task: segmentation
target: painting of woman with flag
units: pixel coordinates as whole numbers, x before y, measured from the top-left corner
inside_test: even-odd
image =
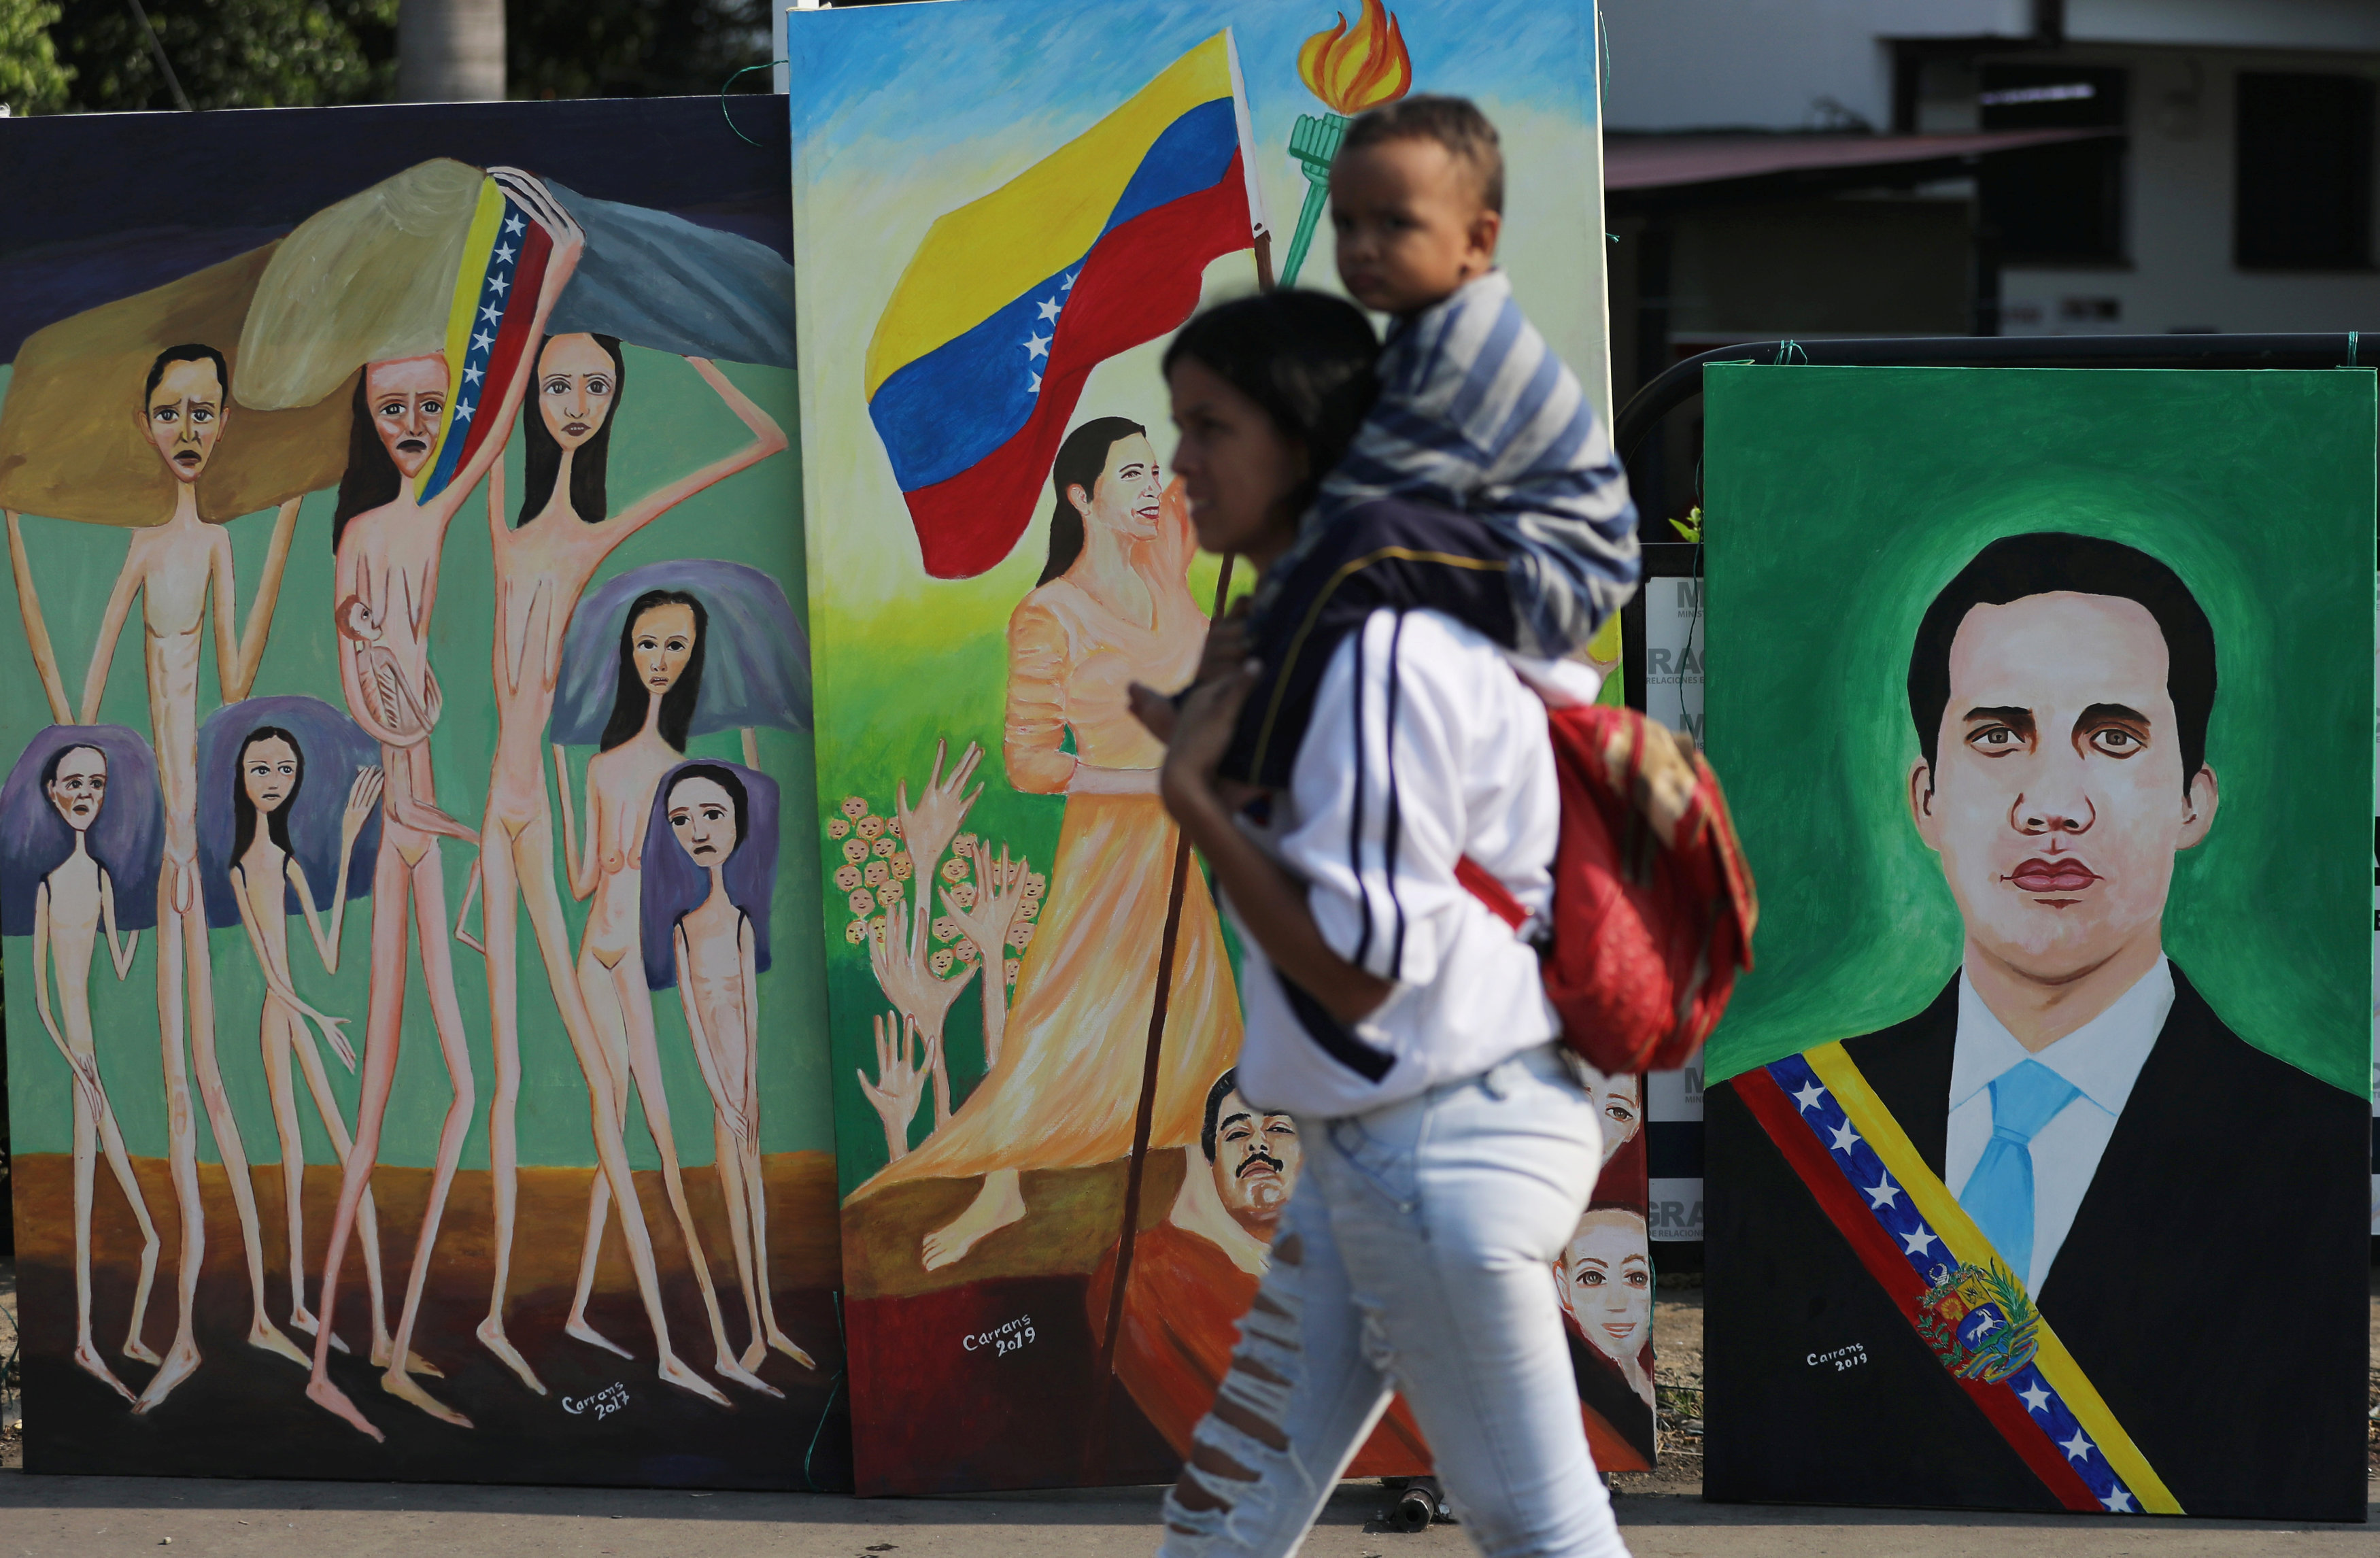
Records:
[[[1026,1215],[1019,1171],[1109,1163],[1131,1151],[1155,980],[1142,974],[1161,937],[1177,831],[1157,798],[1161,746],[1131,716],[1124,691],[1133,682],[1186,684],[1196,669],[1208,623],[1186,580],[1195,541],[1180,487],[1167,486],[1146,429],[1125,418],[1099,417],[1074,430],[1055,457],[1049,554],[1038,584],[1016,608],[1009,626],[1004,757],[1010,784],[1021,792],[1067,797],[1052,874],[1062,890],[1031,932],[997,1060],[967,1103],[923,1146],[889,1164],[859,1194],[922,1179],[983,1175],[981,1187],[959,1216],[925,1235],[918,1255],[929,1272],[963,1260],[981,1239]],[[1236,1054],[1241,1034],[1237,996],[1211,897],[1202,879],[1189,884],[1182,905],[1150,1148],[1185,1149],[1200,1138],[1207,1082]]]

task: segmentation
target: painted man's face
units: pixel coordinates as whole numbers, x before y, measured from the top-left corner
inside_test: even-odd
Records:
[[[104,754],[95,748],[79,747],[65,753],[48,787],[49,797],[65,822],[79,834],[87,831],[96,821],[103,801],[107,782],[107,761]]]
[[[196,482],[205,468],[220,435],[224,419],[224,388],[212,359],[201,359],[169,363],[147,398],[143,418],[146,434],[177,481],[186,483]]]
[[[400,473],[407,479],[417,477],[427,464],[448,397],[448,369],[443,352],[420,357],[370,364],[366,370],[366,401],[377,434]]]
[[[1227,1211],[1250,1233],[1269,1242],[1295,1185],[1303,1157],[1295,1126],[1289,1114],[1258,1113],[1235,1090],[1226,1095],[1218,1112],[1215,1157],[1211,1168],[1216,1188]]]
[[[1963,919],[1970,949],[2036,981],[2061,982],[2085,973],[2159,931],[2177,852],[2204,839],[2216,809],[2216,775],[2204,768],[2184,787],[2177,718],[2167,686],[2168,652],[2156,621],[2142,604],[2119,597],[2057,592],[1973,609],[1959,627],[1949,655],[1949,686],[1933,771],[1921,761],[1911,770],[1909,797],[1919,833],[1937,852]]]
[[[564,449],[576,449],[599,432],[611,412],[617,388],[617,373],[610,355],[589,334],[573,333],[552,336],[540,354],[536,383],[539,412],[551,434]]]

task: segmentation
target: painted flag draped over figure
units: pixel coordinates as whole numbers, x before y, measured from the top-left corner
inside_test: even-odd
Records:
[[[487,386],[508,383],[522,353],[531,347],[529,338],[551,244],[547,232],[504,193],[493,178],[483,179],[473,218],[466,235],[448,318],[444,346],[452,388],[419,493],[422,502],[440,494],[484,441],[487,420],[475,419]]]
[[[1171,332],[1196,310],[1205,266],[1221,256],[1254,247],[1258,224],[1247,177],[1246,116],[1229,30],[1193,48],[1104,119],[997,189],[937,219],[908,262],[872,335],[864,370],[870,417],[889,456],[918,536],[927,573],[943,578],[969,578],[996,566],[1024,534],[1087,375],[1099,361]]]

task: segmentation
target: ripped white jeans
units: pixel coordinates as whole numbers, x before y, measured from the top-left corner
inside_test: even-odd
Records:
[[[1602,1159],[1598,1113],[1559,1050],[1548,1044],[1471,1078],[1359,1116],[1299,1120],[1305,1167],[1214,1407],[1196,1430],[1193,1461],[1164,1503],[1163,1558],[1282,1558],[1293,1552],[1395,1392],[1402,1391],[1434,1453],[1438,1476],[1475,1547],[1491,1558],[1625,1558],[1626,1552],[1586,1443],[1550,1267],[1577,1226]]]

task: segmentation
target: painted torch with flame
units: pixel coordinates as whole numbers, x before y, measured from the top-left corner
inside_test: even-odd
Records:
[[[1358,20],[1351,30],[1342,13],[1332,28],[1310,36],[1299,49],[1298,70],[1305,83],[1332,111],[1320,116],[1299,116],[1288,149],[1309,183],[1281,276],[1281,286],[1294,286],[1327,201],[1330,166],[1353,116],[1403,97],[1414,84],[1411,61],[1395,18],[1378,0],[1363,0]]]

